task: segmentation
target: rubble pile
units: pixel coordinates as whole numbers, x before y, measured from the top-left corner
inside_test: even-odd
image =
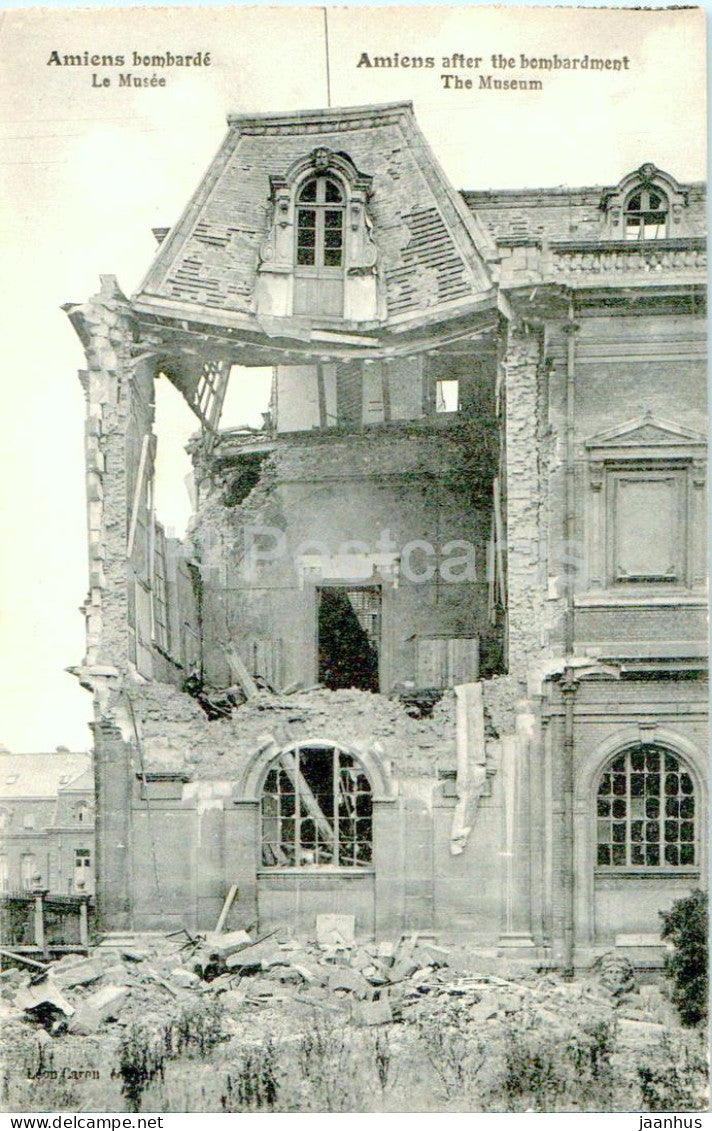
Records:
[[[281,747],[312,737],[316,733],[349,733],[354,744],[374,744],[385,761],[395,761],[403,774],[433,776],[433,767],[454,769],[456,728],[453,691],[447,691],[432,701],[414,693],[391,697],[360,690],[293,689],[290,693],[275,693],[258,686],[250,699],[243,703],[241,690],[235,686],[209,693],[211,720],[195,698],[166,684],[152,683],[132,689],[142,733],[147,766],[153,770],[189,773],[193,781],[233,776],[264,740],[267,733]],[[165,717],[173,720],[170,742],[166,738]]]
[[[529,969],[508,977],[478,970],[476,962],[462,962],[468,952],[449,949],[416,934],[377,943],[356,941],[352,915],[319,915],[314,941],[295,940],[283,929],[257,937],[243,930],[192,935],[184,930],[167,937],[153,935],[125,945],[109,937],[86,957],[67,955],[48,965],[17,957],[24,967],[11,966],[0,974],[0,1011],[7,1020],[34,1024],[57,1036],[68,1033],[86,1037],[117,1029],[150,1013],[169,1012],[197,995],[218,1001],[227,1017],[258,1021],[270,1006],[297,1019],[307,1013],[341,1014],[357,1026],[373,1026],[465,1011],[469,1019],[484,1024],[509,1018],[554,1029],[584,1016],[604,1020],[616,1014],[628,1035],[648,1038],[676,1021],[658,985],[635,987],[631,972],[616,969],[617,977],[610,977],[617,960],[602,961],[604,977],[595,972],[588,979],[565,983],[558,975]]]

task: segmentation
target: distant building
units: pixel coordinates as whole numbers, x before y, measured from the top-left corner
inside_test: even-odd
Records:
[[[90,754],[58,751],[54,753],[0,753],[0,890],[4,892],[30,889],[37,886],[58,894],[81,893],[93,894],[94,888],[94,785]]]

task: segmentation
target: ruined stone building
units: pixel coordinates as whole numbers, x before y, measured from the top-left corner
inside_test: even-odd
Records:
[[[86,440],[90,588],[85,608],[87,651],[77,674],[94,698],[99,913],[104,929],[212,929],[232,886],[239,888],[229,924],[312,931],[318,912],[350,912],[363,936],[420,930],[571,967],[616,944],[638,959],[656,955],[660,909],[706,881],[706,424],[704,188],[645,163],[606,187],[456,192],[420,131],[409,102],[334,110],[230,116],[226,140],[178,222],[166,233],[144,282],[130,300],[107,275],[97,296],[66,309],[85,350]],[[196,513],[184,543],[166,536],[154,509],[154,382],[172,381],[201,423],[193,443]],[[252,367],[273,367],[272,399],[262,428],[219,428],[226,388],[248,382]]]

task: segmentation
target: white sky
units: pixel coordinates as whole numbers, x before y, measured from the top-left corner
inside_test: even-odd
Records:
[[[156,251],[151,227],[173,225],[222,140],[227,112],[301,109],[327,104],[323,9],[265,8],[132,10],[31,10],[1,13],[0,129],[1,233],[5,264],[0,320],[4,347],[3,404],[7,426],[0,454],[3,619],[0,682],[0,741],[15,751],[89,747],[90,698],[63,669],[81,661],[84,651],[82,604],[87,584],[83,452],[84,398],[75,372],[84,365],[82,350],[60,304],[83,301],[98,289],[99,274],[115,274],[127,295],[136,288]],[[475,189],[565,184],[612,184],[644,161],[652,161],[681,180],[704,179],[704,17],[702,11],[470,8],[329,9],[332,105],[411,99],[422,128],[455,187]],[[441,89],[439,55],[466,54],[629,56],[629,71],[603,74],[560,72],[545,77],[542,93],[455,92]],[[47,66],[50,52],[146,53],[211,51],[211,68],[169,72],[166,89],[119,90],[118,69],[101,71],[113,78],[111,89],[91,89],[92,68]],[[166,524],[180,530],[188,510],[182,446],[195,424],[172,387],[159,381],[157,400],[161,479],[159,512]],[[439,60],[434,71],[357,69],[360,53],[433,55]],[[258,423],[266,388],[264,374],[260,391],[242,399],[234,381],[223,423]]]

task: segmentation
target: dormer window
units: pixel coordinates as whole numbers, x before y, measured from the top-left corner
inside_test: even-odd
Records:
[[[665,238],[667,231],[668,203],[664,194],[657,190],[645,189],[631,195],[626,202],[624,218],[624,230],[626,240],[648,240]]]
[[[373,239],[373,223],[368,210],[373,185],[371,176],[360,172],[347,154],[320,147],[294,161],[284,175],[270,177],[271,222],[260,250],[260,260],[255,290],[255,309],[260,316],[279,317],[299,316],[317,320],[342,319],[355,322],[375,320],[385,314],[385,304],[379,300],[378,272],[376,266],[378,251]]]
[[[689,227],[687,191],[669,174],[659,169],[651,163],[647,163],[622,179],[616,187],[604,191],[598,206],[604,214],[604,231],[612,238],[629,242],[638,242],[677,238],[692,234]]]

